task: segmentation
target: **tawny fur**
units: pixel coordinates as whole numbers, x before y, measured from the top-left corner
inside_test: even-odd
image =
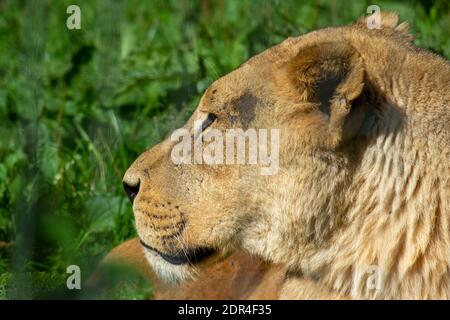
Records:
[[[382,13],[382,29],[369,30],[363,19],[351,26],[319,30],[284,42],[256,56],[231,73],[213,83],[201,100],[199,106],[185,127],[191,129],[193,121],[206,113],[214,113],[218,117],[213,126],[221,131],[230,128],[280,128],[280,170],[275,176],[261,176],[256,166],[210,166],[206,165],[176,166],[170,160],[170,151],[174,143],[168,139],[140,156],[126,173],[124,180],[131,185],[141,184],[139,193],[133,204],[139,236],[162,253],[202,246],[214,248],[218,251],[212,259],[195,266],[172,266],[156,255],[147,251],[147,259],[160,277],[175,282],[188,279],[225,278],[231,275],[213,267],[226,263],[234,250],[243,250],[267,262],[282,266],[275,274],[283,273],[283,285],[272,297],[288,299],[350,298],[355,299],[450,299],[450,183],[449,179],[450,165],[450,63],[438,56],[414,46],[406,23],[398,24],[397,14]],[[371,275],[367,270],[376,270],[378,282],[376,288],[368,285]],[[188,280],[192,289],[204,280]],[[223,286],[226,281],[222,280],[216,284],[205,282],[215,288]],[[245,271],[247,263],[239,265]],[[239,259],[247,260],[244,253]]]

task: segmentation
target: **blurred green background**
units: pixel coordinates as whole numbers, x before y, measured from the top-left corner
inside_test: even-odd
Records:
[[[383,10],[396,10],[402,19],[410,22],[418,45],[450,59],[450,26],[449,1],[317,1],[258,0],[148,1],[37,1],[0,0],[0,299],[67,298],[100,298],[141,299],[151,297],[151,284],[134,274],[121,269],[113,270],[106,285],[82,290],[67,290],[66,285],[66,268],[73,264],[80,266],[82,273],[82,285],[99,261],[110,249],[135,235],[131,206],[122,191],[121,179],[126,169],[138,154],[159,141],[172,130],[181,125],[196,106],[204,89],[216,79],[235,68],[251,56],[285,39],[317,28],[350,23],[366,13],[367,5],[376,4]],[[66,29],[67,7],[76,3],[81,9],[81,30]]]

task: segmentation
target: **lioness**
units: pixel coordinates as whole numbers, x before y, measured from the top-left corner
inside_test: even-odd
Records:
[[[353,25],[319,30],[294,38],[290,38],[254,57],[232,72],[216,81],[206,90],[196,110],[184,127],[191,131],[194,121],[202,121],[203,135],[213,129],[224,130],[232,128],[279,129],[279,171],[272,175],[261,175],[259,165],[195,165],[175,164],[171,157],[171,151],[176,142],[169,138],[141,155],[126,172],[123,180],[125,189],[133,204],[140,245],[135,240],[114,251],[110,258],[140,259],[142,251],[153,271],[166,282],[176,283],[173,287],[164,286],[160,298],[189,297],[216,298],[266,298],[299,299],[309,298],[396,299],[450,298],[450,108],[450,63],[438,56],[414,46],[406,23],[398,24],[398,15],[391,13],[381,13],[381,29],[369,29],[364,18]],[[196,290],[212,294],[197,295]]]

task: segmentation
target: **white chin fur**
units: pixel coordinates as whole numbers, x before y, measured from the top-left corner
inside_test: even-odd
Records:
[[[197,273],[194,267],[187,264],[185,265],[174,265],[169,263],[155,253],[148,250],[144,248],[144,252],[147,260],[152,268],[159,278],[169,284],[177,284],[181,282],[194,279],[196,277]]]

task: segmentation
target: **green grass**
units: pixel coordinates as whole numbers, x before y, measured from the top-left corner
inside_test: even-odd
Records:
[[[182,124],[196,106],[204,89],[216,79],[235,68],[251,56],[285,39],[322,27],[350,23],[366,12],[369,1],[214,1],[210,0],[196,1],[32,1],[0,0],[0,240],[15,245],[6,249],[0,246],[0,299],[19,298],[108,298],[138,299],[150,297],[151,285],[129,271],[115,271],[106,287],[76,292],[67,290],[65,286],[67,265],[80,265],[84,281],[100,260],[110,249],[135,235],[132,210],[122,191],[121,179],[126,169],[139,153],[158,142],[168,133]],[[402,20],[410,21],[418,45],[450,58],[450,21],[448,0],[435,1],[375,1],[383,9],[399,11]],[[67,5],[75,3],[80,6],[82,15],[81,30],[68,30],[65,25]]]

